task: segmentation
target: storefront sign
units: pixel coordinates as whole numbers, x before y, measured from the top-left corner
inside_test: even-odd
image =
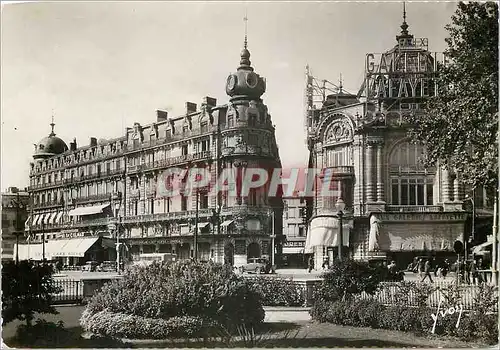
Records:
[[[466,213],[448,213],[442,212],[444,213],[376,213],[376,217],[382,222],[413,221],[419,222],[432,221],[464,221],[466,218]]]
[[[284,245],[284,247],[298,247],[302,248],[305,247],[305,241],[287,241]]]

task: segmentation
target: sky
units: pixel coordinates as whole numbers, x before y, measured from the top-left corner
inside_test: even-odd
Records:
[[[283,168],[305,164],[308,157],[303,126],[305,67],[308,63],[314,77],[337,83],[341,74],[345,91],[356,93],[362,84],[365,55],[371,52],[382,52],[394,47],[402,20],[402,2],[275,2],[39,2],[2,5],[1,30],[1,188],[29,186],[29,168],[35,144],[50,133],[50,117],[54,116],[56,134],[69,144],[75,137],[79,146],[89,145],[90,137],[109,139],[124,136],[124,130],[135,122],[146,124],[155,122],[157,109],[167,110],[170,116],[182,116],[187,100],[200,104],[204,96],[216,97],[218,104],[226,103],[225,85],[227,76],[238,67],[245,32],[244,17],[247,12],[248,46],[255,71],[267,79],[267,90],[263,97],[276,127],[276,136]],[[409,32],[415,36],[429,38],[429,50],[441,52],[445,49],[446,26],[456,8],[456,3],[408,2],[406,7]]]

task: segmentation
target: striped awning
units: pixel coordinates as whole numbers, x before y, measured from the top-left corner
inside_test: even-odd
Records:
[[[221,225],[221,227],[225,227],[230,225],[235,221],[231,220],[228,220],[224,221]]]
[[[63,213],[61,210],[60,212],[58,212],[56,217],[55,219],[55,223],[62,223],[61,221]]]
[[[42,213],[41,218],[39,223],[45,225],[47,223],[46,220],[49,214],[43,214]]]
[[[74,209],[70,211],[68,215],[71,216],[79,216],[92,215],[102,213],[105,208],[109,206],[110,206],[109,202],[108,204],[92,206],[88,207],[79,207]]]
[[[202,223],[198,223],[198,231],[200,231],[208,226],[209,224],[208,222],[204,222]]]
[[[53,224],[54,222],[54,220],[57,214],[57,212],[53,212],[53,213],[48,214],[48,218],[46,220],[48,224]]]
[[[40,215],[35,215],[33,220],[32,225],[38,225],[38,222],[40,218]]]

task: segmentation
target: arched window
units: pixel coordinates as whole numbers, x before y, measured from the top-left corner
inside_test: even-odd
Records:
[[[391,205],[433,205],[433,186],[435,174],[435,169],[425,169],[421,162],[425,151],[423,146],[405,141],[396,145],[390,155],[390,175]]]

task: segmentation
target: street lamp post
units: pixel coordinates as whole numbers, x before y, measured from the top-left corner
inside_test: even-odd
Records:
[[[114,229],[116,236],[116,244],[115,242],[116,248],[116,271],[119,275],[120,271],[120,248],[121,244],[119,240],[120,230],[120,218],[119,211],[120,213],[121,202],[115,204],[115,213],[116,223]]]
[[[271,210],[271,233],[272,231],[271,238],[271,266],[274,266],[275,264],[275,221],[274,210]]]
[[[464,257],[466,261],[468,257],[469,242],[470,244],[474,240],[475,234],[475,212],[474,193],[472,198],[467,196],[466,197],[464,201],[470,201],[472,205],[472,221],[471,234],[468,239],[464,239],[464,247],[465,245],[464,253]]]
[[[337,216],[339,220],[339,229],[338,250],[338,257],[340,261],[342,261],[342,257],[343,239],[343,219],[345,207],[345,203],[344,202],[340,197],[337,201],[336,206],[337,212]]]
[[[195,223],[194,242],[194,247],[193,251],[194,253],[194,261],[197,261],[198,253],[198,231],[199,211],[199,192],[200,191],[196,190],[196,208]]]

